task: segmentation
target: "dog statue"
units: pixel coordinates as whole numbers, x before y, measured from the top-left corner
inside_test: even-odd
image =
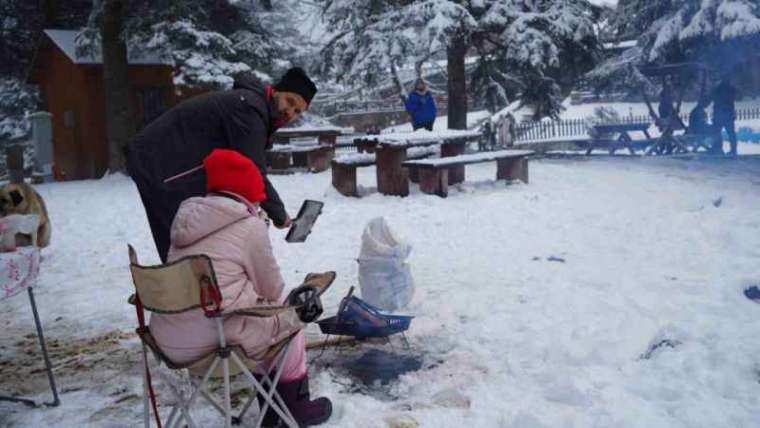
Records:
[[[26,183],[9,183],[0,187],[0,218],[12,214],[36,214],[39,218],[39,225],[37,231],[37,240],[36,245],[41,248],[49,245],[51,234],[51,229],[47,210],[44,201],[40,195],[35,191],[33,187]]]

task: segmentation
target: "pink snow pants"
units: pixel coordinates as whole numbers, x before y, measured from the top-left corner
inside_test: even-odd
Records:
[[[280,382],[286,383],[299,380],[305,376],[307,372],[306,366],[305,345],[305,338],[304,331],[302,330],[297,333],[289,344],[290,348],[287,356],[283,362],[283,371],[280,378]],[[275,361],[268,361],[266,366],[271,366]]]

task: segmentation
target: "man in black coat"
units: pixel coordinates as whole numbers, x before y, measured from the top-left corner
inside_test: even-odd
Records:
[[[729,77],[724,77],[721,81],[718,86],[714,88],[712,93],[713,109],[713,123],[718,133],[720,133],[720,146],[722,152],[722,130],[725,129],[730,143],[730,155],[737,156],[737,138],[735,130],[736,111],[735,107],[735,103],[737,96],[737,91]]]
[[[266,150],[271,148],[271,138],[274,131],[297,118],[308,106],[318,89],[301,68],[292,68],[286,72],[277,84],[264,86],[252,80],[236,80],[232,90],[215,92],[196,96],[177,105],[152,122],[137,135],[127,148],[127,169],[138,188],[161,261],[166,262],[170,241],[170,226],[181,202],[189,197],[205,195],[206,174],[204,170],[193,171],[214,148],[233,149],[252,159],[264,176],[267,198],[261,205],[276,227],[283,228],[289,227],[291,221],[278,194],[266,176]],[[180,175],[168,182],[164,180]]]

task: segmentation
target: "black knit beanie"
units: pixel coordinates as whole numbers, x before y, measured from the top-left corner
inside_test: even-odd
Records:
[[[290,69],[283,75],[278,83],[274,86],[276,90],[296,93],[302,96],[308,105],[318,90],[312,80],[308,77],[303,69],[299,67],[295,67]]]

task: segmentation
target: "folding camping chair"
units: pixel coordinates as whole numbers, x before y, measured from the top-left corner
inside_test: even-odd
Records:
[[[296,306],[277,306],[257,307],[222,313],[220,309],[221,295],[210,258],[205,255],[189,256],[168,264],[152,266],[139,266],[135,250],[129,245],[130,267],[137,294],[130,296],[130,303],[136,304],[139,327],[137,332],[142,342],[144,373],[144,424],[146,428],[150,426],[149,397],[157,423],[161,424],[151,383],[147,354],[149,348],[159,364],[163,363],[171,370],[188,370],[194,387],[187,398],[178,386],[168,382],[170,391],[177,401],[166,420],[165,427],[170,428],[184,419],[191,428],[198,426],[189,412],[198,397],[202,397],[221,413],[225,420],[225,427],[229,428],[233,421],[239,423],[258,396],[264,400],[263,406],[259,402],[259,414],[254,427],[260,427],[267,409],[271,407],[288,427],[297,428],[298,424],[275,389],[281,375],[284,361],[289,351],[289,345],[295,334],[273,345],[258,355],[247,355],[243,349],[226,343],[222,326],[224,318],[232,315],[261,317],[282,316],[298,316],[295,312]],[[207,317],[215,320],[219,336],[219,347],[196,361],[184,364],[178,364],[170,360],[160,349],[144,322],[144,309],[156,313],[181,313],[202,308]],[[237,417],[232,416],[230,392],[230,377],[240,373],[244,374],[255,392],[241,410]],[[321,274],[308,274],[304,283],[316,287],[320,295],[335,279],[334,271]],[[224,379],[224,401],[221,405],[208,393],[208,382],[211,377]],[[250,371],[258,367],[265,369],[260,371],[260,381]],[[269,376],[272,366],[278,367],[273,377]],[[268,360],[274,362],[267,367]]]

